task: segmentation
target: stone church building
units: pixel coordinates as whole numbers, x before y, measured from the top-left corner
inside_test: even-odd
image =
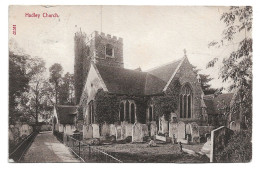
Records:
[[[171,123],[178,122],[182,123],[184,132],[183,140],[186,134],[191,134],[187,126],[206,126],[211,126],[210,131],[213,128],[210,123],[209,116],[214,123],[216,111],[214,109],[214,97],[205,97],[201,87],[200,77],[194,71],[185,52],[182,58],[154,68],[147,71],[143,71],[139,68],[134,70],[124,68],[123,43],[123,39],[96,31],[88,36],[81,31],[76,33],[74,38],[75,44],[75,61],[74,66],[75,88],[75,94],[77,107],[76,112],[71,112],[75,117],[75,125],[77,130],[83,133],[83,137],[88,138],[94,138],[95,129],[99,133],[97,137],[102,136],[103,130],[109,130],[108,135],[117,135],[117,138],[131,135],[135,132],[133,126],[135,124],[139,124],[144,135],[156,135],[159,133],[171,135]],[[228,95],[227,103],[228,106],[232,99],[232,95]],[[128,129],[123,125],[128,124]],[[120,130],[116,129],[120,126]],[[90,129],[92,130],[89,135]]]

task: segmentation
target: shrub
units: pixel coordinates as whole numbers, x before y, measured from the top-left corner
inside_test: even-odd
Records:
[[[250,162],[252,158],[252,130],[244,130],[242,131],[234,134],[229,141],[228,145],[224,149],[223,151],[216,155],[216,158],[217,162]]]

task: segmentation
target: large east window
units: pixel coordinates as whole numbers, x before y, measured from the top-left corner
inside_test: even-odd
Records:
[[[184,87],[183,85],[180,95],[180,103],[179,101],[180,105],[179,105],[180,107],[180,118],[191,118],[192,116],[192,92],[191,88],[187,83]]]

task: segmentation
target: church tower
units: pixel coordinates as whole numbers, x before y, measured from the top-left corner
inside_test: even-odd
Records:
[[[80,32],[75,33],[74,42],[74,49],[75,57],[74,68],[75,90],[76,104],[78,104],[81,96],[86,78],[87,77],[91,62],[101,65],[117,67],[124,67],[123,56],[123,38],[117,38],[116,36],[112,36],[108,34],[107,35],[101,32],[95,31],[88,36],[84,32],[78,31]]]
[[[90,56],[91,56],[94,63],[108,66],[119,67],[124,67],[123,56],[123,40],[122,38],[118,38],[115,36],[112,37],[112,36],[108,34],[106,36],[105,34],[101,32],[100,34],[96,31],[90,35],[90,45],[89,43],[90,51]]]

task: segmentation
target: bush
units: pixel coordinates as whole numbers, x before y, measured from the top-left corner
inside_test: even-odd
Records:
[[[227,147],[225,147],[223,151],[216,155],[216,158],[217,162],[250,162],[252,158],[252,131],[250,130],[245,130],[238,133],[235,133],[231,138],[229,142]]]

